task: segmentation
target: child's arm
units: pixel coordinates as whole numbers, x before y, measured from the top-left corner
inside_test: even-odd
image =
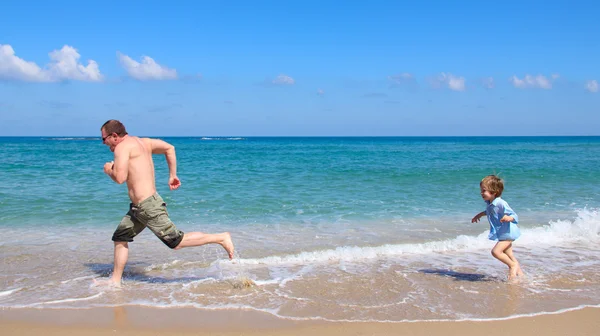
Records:
[[[471,222],[472,223],[479,222],[480,218],[486,215],[486,212],[484,211],[482,212],[481,212],[474,216]]]
[[[518,216],[514,211],[508,204],[509,203],[504,203],[503,206],[503,210],[504,214],[499,221],[504,222],[513,222],[518,225]]]

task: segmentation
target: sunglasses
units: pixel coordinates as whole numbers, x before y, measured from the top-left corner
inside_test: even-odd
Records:
[[[102,142],[104,143],[107,138],[113,135],[114,134],[110,134],[110,135],[105,136],[107,137],[102,137]]]

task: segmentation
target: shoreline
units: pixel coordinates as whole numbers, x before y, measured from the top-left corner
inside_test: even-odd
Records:
[[[30,336],[42,334],[46,336],[85,335],[83,336],[125,334],[134,336],[157,335],[293,335],[309,333],[315,335],[405,335],[435,335],[439,334],[482,335],[504,335],[508,333],[558,335],[595,335],[600,329],[600,307],[586,307],[558,312],[542,313],[532,316],[519,316],[488,320],[428,321],[402,322],[352,322],[302,321],[279,318],[267,313],[248,310],[233,309],[213,310],[209,311],[192,308],[155,308],[135,306],[119,306],[111,308],[68,309],[34,308],[3,308],[0,318],[0,328],[9,335],[19,335]]]

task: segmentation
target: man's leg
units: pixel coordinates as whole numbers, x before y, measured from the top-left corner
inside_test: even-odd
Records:
[[[114,233],[112,239],[114,243],[114,260],[113,273],[111,277],[108,281],[104,281],[111,285],[120,287],[124,270],[128,259],[128,255],[129,251],[127,243],[133,241],[133,238],[146,228],[143,223],[136,219],[134,211],[130,209],[130,210],[123,218]]]
[[[153,200],[144,204],[142,211],[148,218],[146,225],[164,244],[173,249],[179,249],[187,247],[198,246],[209,244],[218,244],[222,246],[228,254],[229,259],[233,259],[234,250],[234,246],[229,232],[225,232],[217,234],[210,234],[199,232],[195,232],[185,233],[178,229],[169,217],[167,210],[166,204],[159,196]]]
[[[124,269],[128,259],[128,242],[114,242],[114,262],[113,273],[110,282],[117,286],[120,286]]]
[[[192,232],[183,234],[183,238],[181,241],[174,249],[178,250],[179,249],[187,247],[199,246],[207,244],[220,244],[226,251],[228,253],[229,259],[233,259],[234,250],[234,246],[231,239],[230,233],[226,232],[217,234],[208,234],[200,232]]]

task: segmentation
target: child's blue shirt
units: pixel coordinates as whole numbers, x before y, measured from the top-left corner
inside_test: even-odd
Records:
[[[519,227],[517,226],[518,222],[518,217],[517,215],[508,204],[508,203],[499,197],[497,197],[492,202],[486,201],[487,206],[485,210],[490,226],[489,240],[516,240],[521,235]],[[514,218],[514,222],[501,222],[500,220],[505,214]]]

